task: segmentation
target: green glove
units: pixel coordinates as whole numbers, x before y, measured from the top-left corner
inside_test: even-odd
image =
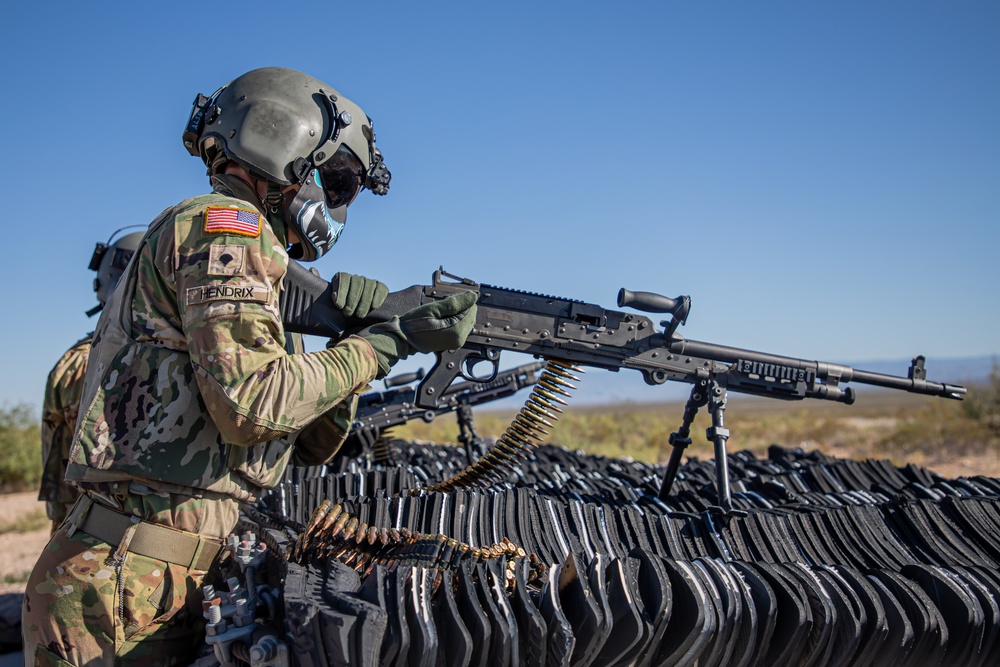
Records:
[[[372,325],[362,330],[357,334],[367,340],[375,350],[379,366],[379,379],[385,376],[396,362],[414,353],[438,352],[462,348],[476,321],[478,293],[467,291],[451,295],[444,299],[422,305],[388,321]]]
[[[409,354],[408,348],[402,340],[394,335],[370,333],[366,330],[357,334],[362,337],[371,345],[375,352],[378,365],[378,370],[374,379],[383,379],[400,359],[405,359]]]
[[[380,281],[344,272],[338,272],[332,280],[334,305],[343,312],[344,316],[363,318],[382,304],[389,292],[387,286]]]

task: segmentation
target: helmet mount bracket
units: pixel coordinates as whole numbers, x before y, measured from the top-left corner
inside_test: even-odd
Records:
[[[89,264],[88,269],[92,271],[97,271],[100,266],[101,261],[109,248],[109,243],[97,242]]]
[[[291,166],[292,171],[297,183],[301,183],[305,180],[309,173],[314,167],[310,160],[300,157],[296,157]]]
[[[199,157],[200,153],[199,143],[206,125],[214,122],[221,110],[216,106],[215,102],[226,86],[222,86],[210,98],[199,92],[193,103],[192,112],[185,130],[182,135],[182,140],[185,147],[192,156]],[[211,118],[206,119],[206,113],[211,113]]]

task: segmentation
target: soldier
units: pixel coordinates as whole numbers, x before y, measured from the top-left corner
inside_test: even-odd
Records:
[[[200,645],[203,625],[199,589],[238,518],[238,502],[252,500],[279,480],[288,461],[311,466],[329,460],[350,428],[359,394],[406,355],[461,347],[474,322],[476,294],[467,292],[421,307],[313,353],[287,354],[279,309],[279,289],[290,256],[311,262],[331,249],[344,227],[347,207],[363,188],[385,195],[390,181],[369,119],[359,107],[326,84],[293,69],[263,68],[240,76],[209,97],[198,95],[183,140],[188,150],[206,164],[214,192],[171,206],[152,222],[120,286],[107,303],[98,325],[66,477],[85,492],[42,553],[27,583],[23,617],[25,661],[43,664],[187,665]],[[381,303],[388,291],[379,281],[342,273],[335,276],[336,304],[348,315],[362,316]],[[326,412],[339,427],[338,437],[324,446],[295,447],[296,432]]]
[[[43,466],[39,500],[45,501],[48,518],[52,520],[52,534],[58,528],[79,496],[79,491],[65,483],[64,478],[93,336],[92,331],[71,347],[57,363],[48,376],[43,405],[41,434]],[[86,313],[92,315],[100,311],[123,273],[141,238],[141,233],[128,234],[112,242],[121,229],[113,233],[107,244],[98,242],[88,268],[97,272],[93,287],[100,303]]]

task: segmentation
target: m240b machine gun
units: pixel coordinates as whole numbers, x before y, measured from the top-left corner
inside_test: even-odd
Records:
[[[480,439],[475,427],[472,407],[511,396],[521,389],[535,384],[538,380],[537,372],[544,367],[545,363],[535,362],[499,372],[492,379],[482,382],[467,381],[455,383],[446,389],[442,398],[431,408],[417,406],[415,402],[415,388],[411,385],[424,377],[424,371],[393,376],[385,379],[386,391],[366,393],[360,397],[354,423],[347,441],[355,440],[364,449],[373,447],[388,429],[416,419],[421,419],[428,423],[445,414],[455,411],[460,431],[457,439],[465,448],[469,462],[474,459],[476,446]]]
[[[693,385],[679,429],[669,437],[673,448],[659,495],[668,496],[686,447],[691,443],[690,428],[698,409],[707,406],[713,421],[706,434],[714,444],[719,512],[730,516],[732,510],[725,445],[730,435],[723,422],[728,390],[784,400],[820,399],[852,404],[856,396],[850,382],[962,400],[966,387],[928,381],[923,356],[914,357],[906,377],[862,371],[845,365],[795,358],[686,339],[676,332],[690,312],[691,300],[687,295],[671,298],[648,292],[619,291],[617,305],[651,313],[670,314],[659,331],[647,316],[610,310],[586,302],[476,283],[438,269],[430,285],[418,285],[390,294],[382,305],[363,320],[346,318],[333,304],[331,284],[292,261],[286,276],[282,302],[284,327],[291,332],[333,337],[388,319],[422,304],[470,289],[478,293],[477,320],[463,348],[437,354],[437,362],[416,387],[415,405],[434,410],[447,401],[448,389],[459,376],[470,382],[489,382],[497,375],[502,351],[528,353],[548,363],[522,412],[493,449],[466,472],[435,487],[440,490],[498,481],[499,461],[509,461],[537,444],[546,428],[557,416],[580,367],[596,367],[617,371],[624,368],[639,371],[647,384],[656,385],[673,380]]]

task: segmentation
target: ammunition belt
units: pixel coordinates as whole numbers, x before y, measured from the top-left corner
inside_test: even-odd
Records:
[[[335,558],[358,570],[369,571],[376,565],[382,565],[391,571],[399,567],[420,566],[451,570],[464,562],[475,563],[504,558],[511,578],[517,562],[528,561],[532,572],[532,580],[543,575],[545,570],[535,554],[527,554],[525,550],[505,538],[499,543],[483,547],[476,547],[441,534],[430,535],[411,531],[405,528],[400,529],[371,526],[362,523],[341,505],[325,499],[313,513],[309,523],[299,535],[295,543],[289,545],[286,557],[289,561],[298,563]]]
[[[429,486],[426,490],[446,492],[459,488],[488,487],[501,483],[517,465],[530,455],[545,440],[549,430],[559,418],[570,394],[568,390],[577,389],[569,380],[580,381],[576,373],[584,373],[583,369],[563,361],[549,360],[523,407],[505,431],[484,456],[450,478]],[[422,490],[414,489],[410,494],[419,494]]]

